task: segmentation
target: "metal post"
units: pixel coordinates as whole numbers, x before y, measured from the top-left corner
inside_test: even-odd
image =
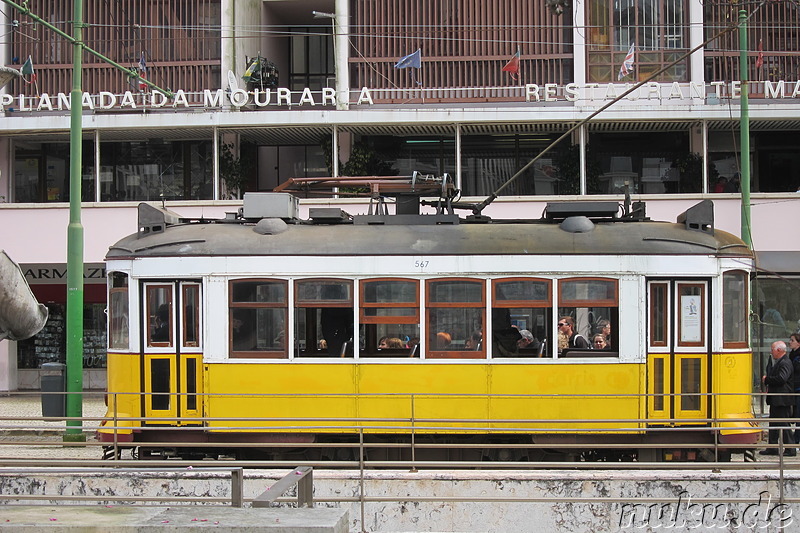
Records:
[[[240,508],[243,507],[243,468],[239,467],[231,469],[231,506]]]
[[[741,238],[752,250],[751,229],[750,196],[750,148],[749,125],[749,103],[748,99],[749,91],[748,61],[747,54],[748,49],[747,40],[747,14],[746,10],[739,10],[739,17],[740,71],[741,89],[740,112],[740,130],[741,178],[740,182],[741,188]]]
[[[73,27],[73,79],[71,95],[70,164],[70,215],[67,236],[67,309],[66,390],[68,394],[66,400],[66,415],[78,419],[67,420],[64,441],[85,441],[86,437],[80,428],[82,412],[83,310],[84,291],[83,282],[84,236],[81,220],[82,116],[82,60],[83,0],[74,0]]]

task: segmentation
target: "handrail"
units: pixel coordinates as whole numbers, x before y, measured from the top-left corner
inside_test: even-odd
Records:
[[[313,492],[313,467],[309,466],[300,466],[269,487],[261,494],[252,501],[253,507],[268,507],[281,496],[295,485],[297,485],[297,501],[298,507],[314,507]]]

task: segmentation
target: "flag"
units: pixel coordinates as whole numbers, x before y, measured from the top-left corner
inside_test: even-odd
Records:
[[[758,54],[757,59],[755,64],[756,68],[756,69],[760,69],[763,67],[764,61],[763,47],[762,44],[763,44],[761,40],[759,40],[758,50]]]
[[[37,78],[33,65],[32,61],[32,57],[29,55],[28,59],[25,62],[21,68],[20,71],[26,83],[30,84],[36,82]],[[29,76],[29,79],[25,79],[25,76]]]
[[[416,68],[421,68],[421,49],[420,49],[400,59],[394,67],[400,69],[411,67]]]
[[[420,49],[408,55],[403,57],[396,63],[395,68],[399,69],[410,68],[408,67],[417,68],[421,68],[421,49]],[[421,85],[421,82],[416,82],[415,76],[415,72],[413,69],[411,72],[412,81],[416,83],[417,85]]]
[[[635,44],[632,43],[628,52],[625,57],[620,69],[618,76],[618,80],[620,80],[628,75],[633,71],[634,61],[635,48]]]
[[[140,79],[139,84],[139,89],[142,90],[146,89],[147,85],[140,80],[142,79],[146,79],[147,66],[144,52],[142,50],[138,64],[138,75]]]
[[[517,50],[511,59],[502,67],[502,71],[508,72],[513,80],[519,80],[520,58],[520,51],[519,46]]]

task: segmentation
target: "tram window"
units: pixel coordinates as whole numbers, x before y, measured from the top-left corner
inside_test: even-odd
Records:
[[[748,293],[747,289],[748,283],[747,273],[740,271],[730,271],[724,273],[722,278],[723,288],[722,292],[723,304],[723,342],[725,348],[746,348],[748,340]]]
[[[506,278],[492,281],[492,357],[539,357],[548,355],[544,350],[551,328],[552,305],[551,284],[550,280],[527,278]],[[520,331],[527,331],[533,336],[533,340],[527,340],[520,336]]]
[[[420,319],[419,282],[415,280],[393,279],[380,279],[360,281],[360,349],[359,354],[364,357],[387,356],[403,357],[420,355],[418,350],[410,351],[411,347],[419,343]]]
[[[571,278],[560,280],[558,284],[558,317],[572,317],[575,325],[574,332],[584,337],[590,345],[593,335],[602,334],[606,337],[608,356],[618,356],[616,349],[618,345],[618,283],[616,279],[594,278]],[[560,353],[569,348],[569,340],[557,331],[558,347]],[[571,357],[580,357],[580,351],[576,351]]]
[[[235,280],[230,282],[230,309],[229,320],[230,348],[232,357],[268,358],[283,358],[288,356],[285,335],[288,313],[287,282],[280,280]]]
[[[182,321],[183,331],[182,342],[184,347],[200,347],[199,321],[200,303],[200,284],[191,283],[182,285],[183,314]]]
[[[129,312],[128,289],[128,277],[126,273],[115,272],[110,274],[108,279],[109,287],[109,310],[108,314],[109,328],[109,349],[125,350],[129,348]]]
[[[650,296],[649,307],[650,318],[649,323],[649,345],[653,347],[667,347],[667,342],[668,294],[669,284],[666,282],[649,282],[649,292]]]
[[[352,280],[330,279],[308,279],[295,281],[295,332],[296,352],[297,356],[327,356],[338,357],[353,356],[353,336],[354,332],[353,309],[353,284]]]
[[[485,281],[459,278],[428,280],[426,287],[427,301],[428,358],[484,358],[486,350],[482,342],[476,348],[471,340],[475,334],[482,334],[485,326]]]
[[[151,284],[146,286],[146,297],[148,346],[159,347],[169,347],[173,346],[173,323],[172,318],[173,296],[173,289],[172,285],[161,285]]]

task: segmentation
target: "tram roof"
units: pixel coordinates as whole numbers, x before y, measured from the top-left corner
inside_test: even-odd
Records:
[[[315,223],[268,218],[260,220],[167,222],[160,231],[134,234],[122,239],[109,249],[107,259],[139,257],[249,256],[327,256],[462,255],[710,255],[751,257],[752,253],[739,237],[720,230],[702,231],[687,229],[688,224],[647,221],[595,221],[577,231],[565,229],[565,222],[540,220],[494,220],[471,223],[456,218],[456,223],[443,224],[427,223],[355,224],[351,221],[335,223]]]

